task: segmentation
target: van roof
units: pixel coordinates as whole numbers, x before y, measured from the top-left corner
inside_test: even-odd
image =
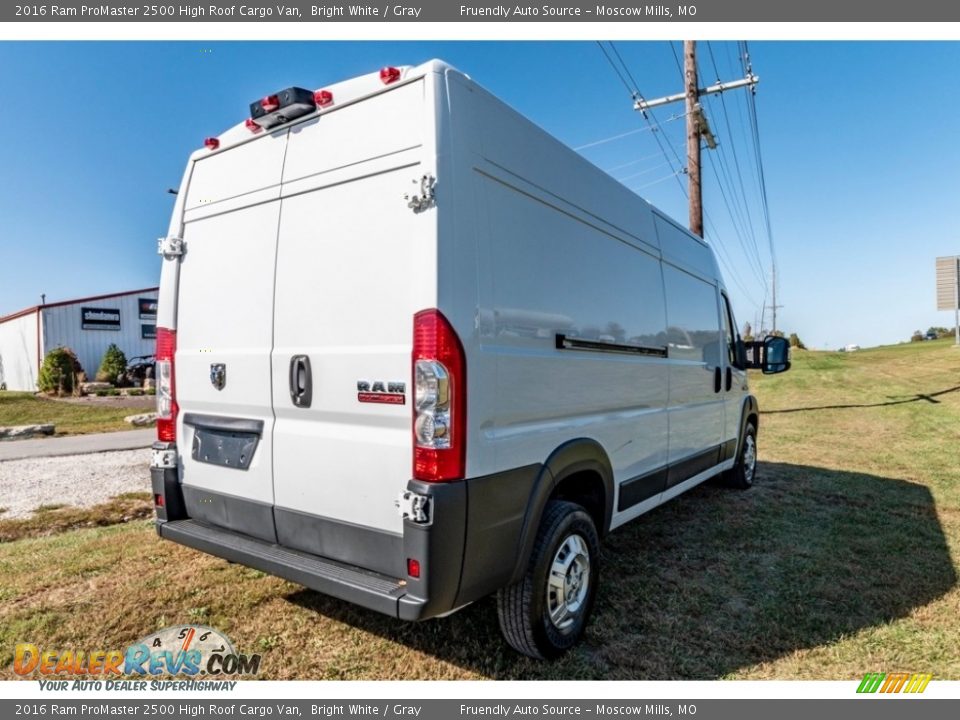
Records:
[[[341,81],[336,83],[313,89],[314,92],[325,91],[332,95],[332,103],[323,107],[319,107],[295,119],[278,126],[276,130],[251,129],[246,122],[248,118],[243,119],[233,126],[212,138],[218,141],[216,149],[204,147],[193,152],[190,159],[197,160],[286,128],[293,124],[333,111],[343,106],[357,102],[420,78],[430,73],[460,72],[440,59],[433,59],[416,66],[398,66],[394,68],[399,74],[396,78],[388,81],[382,79],[381,70]],[[274,89],[269,92],[276,92],[281,89]]]

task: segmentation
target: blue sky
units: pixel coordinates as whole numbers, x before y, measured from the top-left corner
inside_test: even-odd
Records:
[[[178,185],[188,154],[212,135],[245,118],[249,101],[289,85],[316,87],[392,64],[414,64],[436,56],[451,62],[570,146],[579,147],[646,126],[596,43],[327,42],[277,43],[228,42],[0,43],[0,96],[6,101],[6,131],[0,143],[0,315],[37,303],[42,292],[50,301],[157,284],[158,266],[154,240],[166,231],[173,198],[164,191]],[[835,347],[854,342],[866,346],[906,340],[914,329],[953,324],[953,314],[934,310],[934,257],[960,253],[960,230],[957,223],[960,146],[955,133],[960,104],[955,78],[960,62],[960,43],[862,42],[751,42],[753,69],[761,79],[756,99],[779,278],[780,325],[814,347]],[[721,247],[739,324],[757,321],[770,265],[743,91],[725,93],[727,117],[718,98],[705,99],[706,110],[721,145],[704,167],[708,238]],[[675,177],[676,161],[663,156],[651,132],[644,131],[580,150],[585,156],[685,223],[686,200]],[[680,91],[682,82],[669,42],[616,43],[641,92],[651,98]],[[668,120],[683,111],[680,104],[657,112],[661,135],[683,154],[683,119]],[[738,77],[735,43],[710,43],[722,79]],[[700,43],[700,66],[706,83],[717,79],[706,43]],[[752,218],[753,235],[738,221],[744,243],[739,240],[730,214]],[[728,195],[729,209],[713,175],[712,161]],[[761,253],[751,270],[754,236]]]

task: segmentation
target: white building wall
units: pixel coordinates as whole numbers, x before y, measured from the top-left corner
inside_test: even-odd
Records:
[[[42,325],[44,353],[58,346],[67,346],[75,352],[89,380],[93,380],[108,345],[114,343],[124,352],[128,360],[135,356],[155,354],[155,339],[142,339],[141,325],[156,325],[156,317],[139,318],[139,298],[157,299],[156,290],[96,300],[80,301],[67,305],[42,308],[43,320]],[[82,308],[94,308],[120,310],[120,329],[82,329]]]
[[[27,391],[37,391],[36,385],[39,362],[37,351],[38,346],[37,313],[33,312],[0,324],[0,384],[4,384],[8,390]]]

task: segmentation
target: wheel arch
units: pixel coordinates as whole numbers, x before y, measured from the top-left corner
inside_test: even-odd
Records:
[[[589,438],[578,438],[565,443],[554,450],[543,465],[529,500],[520,541],[518,555],[511,582],[517,582],[525,573],[547,502],[553,499],[563,499],[583,505],[593,519],[601,539],[608,533],[611,524],[615,491],[612,467],[607,453],[597,441]]]

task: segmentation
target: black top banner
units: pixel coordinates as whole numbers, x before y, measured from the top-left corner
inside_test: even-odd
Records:
[[[634,23],[675,22],[960,22],[960,4],[935,0],[876,0],[859,2],[830,0],[806,0],[802,2],[771,2],[767,0],[703,0],[691,3],[662,2],[644,3],[631,0],[600,2],[593,0],[559,0],[537,4],[498,2],[458,2],[454,0],[429,0],[425,2],[306,2],[294,0],[283,3],[257,1],[239,2],[174,2],[170,4],[140,4],[132,1],[112,0],[85,3],[68,1],[4,5],[0,9],[0,22],[106,22],[231,22],[256,21],[289,22],[626,22]]]

